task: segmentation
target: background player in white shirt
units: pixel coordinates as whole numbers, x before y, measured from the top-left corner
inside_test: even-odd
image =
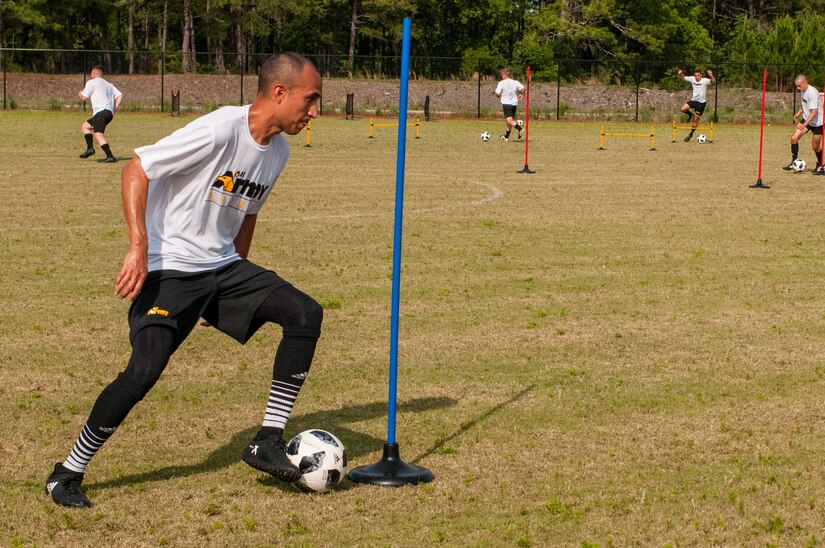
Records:
[[[521,124],[517,124],[515,117],[519,101],[523,97],[524,86],[516,80],[511,79],[511,71],[507,66],[500,71],[502,79],[498,84],[495,91],[495,95],[500,98],[502,104],[506,127],[505,134],[501,136],[501,140],[508,141],[512,128],[516,127],[518,132],[518,138],[521,139],[524,130]]]
[[[67,460],[56,464],[45,486],[55,504],[86,509],[92,505],[80,488],[87,464],[158,380],[170,358],[201,318],[243,344],[267,321],[281,325],[284,333],[275,355],[268,402],[259,431],[242,452],[242,461],[283,481],[295,482],[302,474],[285,453],[283,430],[309,369],[320,333],[323,311],[318,303],[274,273],[247,260],[258,214],[289,157],[289,146],[282,134],[296,135],[316,116],[322,81],[316,68],[300,54],[282,53],[269,58],[260,68],[258,92],[251,106],[222,108],[196,120],[153,145],[139,148],[122,172],[123,208],[131,245],[115,282],[115,294],[132,302],[129,312],[131,356],[125,370],[101,391]],[[212,356],[215,362],[227,360],[226,352],[218,351]]]
[[[816,157],[814,175],[825,175],[821,161],[823,112],[819,91],[809,84],[805,75],[801,74],[796,77],[794,82],[797,89],[800,93],[800,108],[793,118],[795,128],[791,138],[791,146],[792,158],[791,163],[782,168],[787,171],[793,170],[793,162],[797,159],[799,150],[799,138],[809,131],[812,133],[811,145]]]
[[[81,127],[87,147],[85,151],[80,154],[80,158],[87,158],[95,153],[92,136],[93,135],[106,155],[104,162],[111,163],[116,161],[111,151],[104,133],[106,127],[112,120],[115,112],[122,102],[123,94],[114,86],[103,78],[103,68],[95,65],[90,72],[90,78],[83,89],[78,94],[83,101],[91,99],[93,113],[92,117],[83,123]]]
[[[688,121],[692,121],[692,128],[688,135],[684,138],[685,143],[690,141],[698,125],[707,103],[707,88],[712,84],[717,83],[711,69],[707,71],[708,78],[702,78],[702,71],[696,70],[693,77],[686,77],[684,71],[679,69],[678,74],[682,79],[692,85],[692,95],[690,100],[684,103],[681,108],[681,112],[685,113],[688,117]]]

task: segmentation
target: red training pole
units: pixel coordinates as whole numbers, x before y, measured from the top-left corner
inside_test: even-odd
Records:
[[[767,69],[764,69],[763,74],[763,86],[761,111],[760,134],[759,152],[758,173],[758,177],[757,181],[754,185],[750,185],[750,188],[771,188],[768,186],[763,184],[762,179],[762,170],[763,148],[764,134],[765,112],[766,96],[767,74]]]
[[[529,117],[530,91],[531,69],[528,65],[527,70],[526,99],[525,116],[525,159],[524,168],[516,172],[520,173],[536,173],[529,168],[528,157],[529,159]]]
[[[819,166],[825,165],[825,141],[820,140],[821,148],[819,162]],[[825,85],[824,83],[822,90],[819,95],[820,99],[818,106],[820,113],[823,108],[823,104],[825,104]]]

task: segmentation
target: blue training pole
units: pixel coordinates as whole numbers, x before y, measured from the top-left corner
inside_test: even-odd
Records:
[[[388,415],[387,444],[395,444],[396,416],[398,337],[400,287],[404,186],[407,109],[409,78],[411,32],[412,23],[411,18],[405,18],[403,22],[402,52],[401,63],[397,153],[395,209],[392,282],[391,320],[389,370]]]

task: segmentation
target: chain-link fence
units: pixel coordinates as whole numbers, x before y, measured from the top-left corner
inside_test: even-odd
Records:
[[[186,55],[180,52],[1,49],[3,109],[84,110],[89,107],[77,98],[92,65],[103,65],[107,78],[125,94],[121,110],[169,112],[173,91],[179,91],[182,111],[207,112],[224,105],[246,104],[253,100],[257,90],[257,71],[269,54],[197,53]],[[667,122],[679,118],[679,106],[690,98],[691,86],[675,75],[680,66],[691,76],[694,68],[681,63],[612,60],[608,61],[556,59],[530,61],[532,76],[530,102],[532,119]],[[409,115],[436,118],[487,118],[500,116],[501,105],[493,93],[502,67],[509,64],[516,79],[525,82],[526,61],[509,63],[506,59],[412,58]],[[353,95],[354,116],[387,115],[397,114],[399,57],[356,57],[351,66],[345,56],[309,56],[324,77],[320,114],[344,116],[348,93]],[[705,119],[728,123],[758,122],[761,104],[762,67],[734,62],[719,62],[696,68],[713,70],[717,80],[709,91]],[[798,102],[791,83],[798,67],[790,65],[768,66],[767,121],[788,121]],[[825,67],[810,67],[809,81],[818,89],[825,74]]]

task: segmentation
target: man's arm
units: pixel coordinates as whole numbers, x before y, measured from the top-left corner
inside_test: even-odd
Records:
[[[716,84],[716,80],[712,70],[708,70],[707,72],[708,76],[711,81],[711,84],[715,85]]]
[[[257,214],[246,215],[243,221],[240,229],[234,240],[234,244],[236,251],[243,260],[247,258],[250,250],[255,228],[257,218]]]
[[[115,110],[119,109],[121,103],[123,98],[123,97],[122,93],[115,98]]]
[[[797,126],[798,129],[802,129],[807,128],[811,121],[816,119],[818,113],[818,109],[817,108],[813,108],[804,123],[799,123]]]
[[[141,165],[139,157],[135,157],[122,169],[122,198],[124,218],[130,241],[130,246],[116,280],[115,293],[119,298],[126,298],[131,301],[140,293],[148,272],[148,240],[146,231],[145,218],[149,180]]]

